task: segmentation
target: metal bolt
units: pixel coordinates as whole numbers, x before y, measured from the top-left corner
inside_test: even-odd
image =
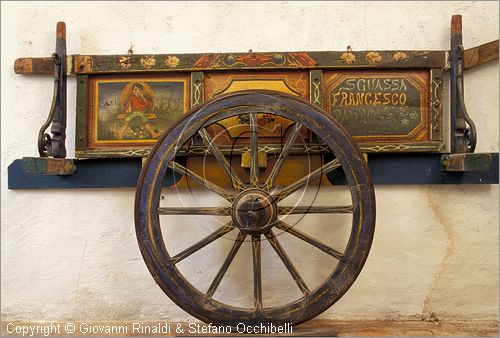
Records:
[[[446,167],[450,164],[450,161],[448,157],[446,157],[442,162],[443,166]]]

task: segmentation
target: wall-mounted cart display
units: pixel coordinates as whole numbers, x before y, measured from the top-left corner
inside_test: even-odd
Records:
[[[375,229],[375,197],[373,184],[498,184],[498,153],[475,153],[478,133],[464,101],[464,70],[498,59],[498,40],[470,49],[463,48],[461,16],[452,17],[450,51],[353,51],[349,45],[345,51],[311,52],[265,52],[143,55],[132,51],[118,55],[67,55],[65,23],[57,23],[56,52],[50,57],[17,59],[14,66],[16,73],[54,75],[54,93],[49,115],[38,135],[39,157],[26,157],[9,165],[9,189],[85,188],[136,187],[135,218],[137,239],[145,262],[158,285],[181,308],[203,321],[224,325],[268,323],[302,323],[320,314],[342,297],[358,276],[368,256]],[[328,255],[335,261],[326,278],[316,285],[310,285],[294,264],[279,236],[283,232]],[[296,285],[299,295],[282,304],[269,304],[262,292],[265,281],[261,244],[267,241]],[[252,305],[243,307],[220,300],[217,291],[243,244],[251,245],[251,254],[246,260],[251,267],[252,281],[240,287],[252,290]],[[232,244],[206,287],[197,287],[177,266],[213,242],[232,235]],[[178,224],[184,217],[196,215],[221,220],[219,228],[185,248],[173,251],[166,235],[173,216]],[[327,224],[335,225],[340,214],[350,229],[342,247],[334,247],[294,226],[290,220],[297,215],[320,215]],[[76,76],[77,92],[76,102],[75,159],[66,158],[67,76]],[[190,184],[213,195],[211,205],[167,204],[179,184]],[[305,205],[291,202],[289,197],[322,185],[339,185],[338,198]],[[443,110],[443,84],[445,74],[449,74],[449,113]]]

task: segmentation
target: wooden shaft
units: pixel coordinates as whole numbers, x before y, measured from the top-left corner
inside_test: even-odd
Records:
[[[453,15],[452,17],[450,31],[451,29],[450,40],[450,127],[451,131],[450,144],[450,149],[452,153],[461,153],[466,151],[466,144],[465,135],[466,125],[463,112],[460,108],[459,103],[459,82],[463,83],[463,77],[459,75],[460,69],[463,69],[463,57],[460,50],[462,46],[462,23],[460,15]]]
[[[460,15],[454,15],[452,16],[451,27],[451,33],[454,34],[461,34],[462,32],[462,16]]]
[[[51,57],[44,57],[40,58],[19,58],[15,60],[14,66],[14,70],[16,74],[32,75],[33,74],[50,75],[54,75],[54,59]]]
[[[469,69],[483,64],[491,61],[498,60],[499,56],[499,39],[468,49],[464,51],[464,69]]]

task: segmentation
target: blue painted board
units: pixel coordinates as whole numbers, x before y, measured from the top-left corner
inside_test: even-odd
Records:
[[[369,154],[368,161],[374,184],[379,185],[393,185],[398,184],[409,185],[432,184],[499,184],[499,158],[498,153],[492,153],[492,166],[489,171],[461,172],[442,172],[440,165],[440,154],[426,154]],[[8,189],[56,189],[79,188],[135,188],[142,164],[140,158],[129,158],[127,159],[99,159],[75,160],[77,170],[70,176],[51,176],[31,174],[25,174],[22,169],[22,159],[17,159],[8,166]],[[173,185],[181,177],[170,172],[165,179],[165,186]],[[335,184],[341,184],[345,182],[340,174],[333,172],[328,178]]]

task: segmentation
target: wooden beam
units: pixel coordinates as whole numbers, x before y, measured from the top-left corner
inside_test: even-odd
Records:
[[[395,184],[402,185],[445,184],[499,184],[499,160],[498,153],[491,153],[492,160],[490,169],[486,171],[449,172],[441,171],[441,154],[437,153],[409,154],[369,154],[368,163],[374,184],[389,185]],[[77,169],[71,176],[57,176],[26,173],[23,169],[22,160],[18,159],[12,162],[8,168],[8,189],[39,189],[92,188],[131,188],[136,187],[138,177],[142,167],[140,158],[122,158],[120,159],[96,159],[74,160],[74,164]],[[328,175],[328,179],[336,185],[346,184],[346,180],[343,174],[334,171]],[[164,186],[171,186],[180,180],[181,176],[169,171],[165,177]]]
[[[481,65],[490,61],[497,60],[499,57],[499,41],[498,39],[479,46],[465,50],[464,53],[464,69],[469,69]]]
[[[14,66],[14,70],[16,74],[21,74],[28,75],[37,74],[54,75],[54,59],[51,57],[41,57],[39,58],[19,58],[15,60]]]
[[[403,68],[411,66],[437,67],[445,65],[440,63],[445,51],[405,51],[412,60],[406,62],[394,62],[393,60],[375,65],[371,65],[371,68]],[[499,39],[465,50],[464,55],[464,59],[465,69],[469,69],[497,59],[499,58]],[[31,74],[50,75],[54,75],[54,62],[52,57],[27,57],[15,59],[14,69],[16,74],[33,75]],[[349,65],[339,64],[338,62],[326,61],[332,59],[331,55],[342,53],[340,52],[310,52],[310,54],[319,59],[326,59],[314,66],[308,66],[312,69],[329,68],[348,68]],[[172,69],[167,67],[157,70],[168,71],[181,71],[190,70],[194,71],[198,70],[191,64],[189,64],[181,69]],[[110,60],[115,60],[119,56],[86,56],[91,58],[96,57],[104,59],[104,64],[111,62]],[[188,59],[195,58],[199,54],[180,54],[179,57]],[[419,63],[419,59],[424,56],[435,58],[435,60]],[[69,69],[70,74],[86,73],[84,71]],[[73,55],[68,58],[73,61],[82,57],[78,55]],[[113,71],[126,73],[132,71],[125,69],[120,70],[116,69]],[[370,65],[364,65],[353,64],[352,67],[358,66],[370,68]],[[358,58],[362,59],[363,52],[352,52],[358,54]],[[397,51],[384,51],[383,53],[389,55]],[[218,70],[228,69],[232,67],[222,67]],[[240,67],[235,67],[232,69],[237,69]],[[335,60],[339,58],[332,58]]]
[[[243,53],[193,54],[182,54],[170,55],[164,54],[151,56],[147,55],[68,55],[68,73],[73,75],[86,74],[120,74],[154,72],[186,72],[219,71],[238,70],[245,69],[257,71],[267,69],[279,69],[283,70],[300,69],[373,69],[416,68],[446,68],[446,51],[432,51],[428,50],[412,51],[392,50],[394,51],[350,51],[348,60],[344,58],[345,51],[277,52]],[[53,74],[54,63],[52,58],[28,58],[18,58],[15,62],[14,69],[17,74]]]

